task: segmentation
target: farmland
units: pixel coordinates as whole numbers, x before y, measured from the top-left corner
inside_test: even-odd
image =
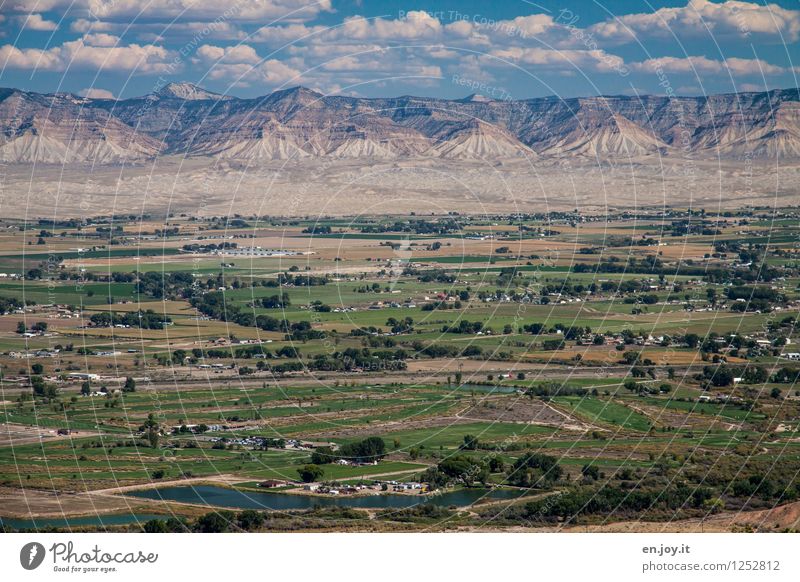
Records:
[[[34,519],[51,528],[203,531],[205,507],[191,500],[136,493],[192,485],[293,498],[284,512],[266,504],[258,528],[366,531],[403,529],[600,527],[632,519],[652,523],[713,519],[729,514],[763,511],[797,501],[800,464],[797,313],[800,302],[797,211],[754,209],[717,214],[679,209],[587,215],[569,212],[488,216],[361,216],[346,220],[242,216],[199,219],[185,215],[139,220],[4,221],[0,236],[0,494],[4,529],[27,529]],[[229,512],[229,530],[251,529],[235,511]],[[455,505],[435,504],[438,495],[451,495]],[[418,505],[390,496],[413,496]]]

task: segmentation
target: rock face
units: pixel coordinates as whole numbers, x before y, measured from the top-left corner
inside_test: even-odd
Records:
[[[95,163],[104,164],[151,158],[158,155],[162,149],[160,143],[151,137],[134,129],[102,108],[95,106],[95,101],[66,94],[42,95],[11,90],[0,90],[0,160],[6,162],[67,164],[72,163]]]
[[[688,153],[702,157],[800,159],[800,96],[797,89],[691,98],[642,97],[546,98],[503,102],[475,95],[457,101],[411,97],[368,99],[323,95],[300,87],[284,90],[251,100],[215,94],[188,83],[173,83],[145,97],[123,100],[83,98],[68,94],[47,95],[0,88],[0,161],[9,163],[96,164],[138,163],[163,155],[199,156],[246,161],[250,163],[318,157],[370,159],[428,158],[500,161],[504,159],[579,156],[596,159],[683,155]]]

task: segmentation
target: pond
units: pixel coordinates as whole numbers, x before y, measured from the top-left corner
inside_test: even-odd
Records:
[[[411,507],[428,502],[440,506],[450,506],[465,507],[483,499],[498,500],[514,499],[528,493],[523,490],[501,489],[464,489],[431,495],[380,494],[364,496],[320,496],[274,492],[258,492],[244,491],[214,486],[176,486],[157,489],[150,489],[131,492],[126,494],[134,497],[239,509],[293,510],[310,509],[317,507],[345,507],[369,509],[399,509]]]

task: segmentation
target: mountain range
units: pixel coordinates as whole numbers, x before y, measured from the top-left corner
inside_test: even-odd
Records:
[[[142,97],[118,100],[81,97],[67,93],[45,94],[0,88],[0,161],[8,163],[91,164],[137,163],[168,155],[240,160],[253,163],[323,157],[368,159],[421,158],[493,160],[579,156],[593,159],[691,155],[737,159],[800,159],[800,90],[793,89],[717,95],[704,97],[610,96],[565,99],[553,97],[518,100],[493,100],[477,95],[458,100],[413,97],[379,98],[328,96],[300,87],[277,91],[262,97],[244,99],[212,93],[189,83],[173,83]]]

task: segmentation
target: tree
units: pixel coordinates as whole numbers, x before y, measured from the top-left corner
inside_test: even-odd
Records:
[[[461,448],[465,450],[476,450],[478,447],[478,438],[472,435],[466,434],[463,438],[463,443]]]
[[[143,531],[146,533],[168,533],[169,531],[165,520],[157,519],[151,519],[143,524]]]
[[[240,528],[246,531],[252,531],[261,527],[265,520],[265,516],[261,512],[254,510],[245,510],[237,514],[237,521]]]
[[[539,487],[558,480],[562,476],[563,472],[555,457],[538,453],[528,453],[519,458],[514,464],[510,472],[509,481],[512,484],[523,487]]]
[[[322,465],[331,463],[337,458],[333,451],[331,447],[327,446],[320,446],[315,449],[311,456],[311,463],[315,465]]]
[[[17,323],[16,332],[16,333],[21,334],[23,334],[27,332],[27,328],[24,322],[21,321]]]
[[[195,526],[195,530],[202,533],[222,533],[228,531],[234,518],[234,513],[227,511],[220,511],[208,513],[198,518],[197,522]]]
[[[317,481],[324,475],[324,470],[316,464],[308,464],[298,469],[296,469],[302,481],[306,483],[309,483]]]
[[[438,465],[438,470],[452,480],[460,481],[467,485],[471,485],[477,481],[483,483],[488,479],[489,473],[488,467],[482,463],[466,456],[455,456],[443,460]]]
[[[708,366],[704,368],[703,372],[705,377],[709,379],[712,385],[716,387],[723,387],[732,384],[734,379],[734,374],[732,370],[726,366],[722,365],[716,368]]]
[[[686,343],[689,348],[695,348],[698,346],[700,339],[698,335],[693,333],[684,335],[684,343]]]
[[[503,472],[505,467],[501,457],[495,455],[495,456],[490,457],[488,465],[491,473],[496,473]]]
[[[750,366],[745,371],[742,377],[745,384],[761,384],[767,382],[769,375],[767,371],[763,367],[757,366]]]
[[[147,419],[140,428],[149,442],[152,448],[158,448],[160,436],[159,431],[159,425],[153,413],[150,413]]]
[[[373,462],[382,459],[386,453],[386,446],[384,441],[379,437],[369,437],[359,442],[346,444],[339,449],[338,457],[345,458],[358,462]]]
[[[638,383],[635,381],[631,379],[626,379],[623,383],[623,387],[627,390],[633,392],[637,392],[638,390]]]
[[[40,363],[35,363],[31,365],[31,370],[33,374],[41,375],[43,373],[44,369],[43,365]]]
[[[628,365],[633,365],[637,363],[640,357],[640,353],[635,351],[626,351],[623,355],[623,362]]]
[[[135,380],[131,377],[126,377],[126,379],[122,389],[123,392],[134,392],[136,387],[136,385]]]
[[[91,387],[89,382],[87,381],[86,381],[82,383],[81,388],[81,394],[85,396],[89,396],[91,393]]]
[[[600,478],[600,472],[598,467],[593,465],[583,465],[581,472],[584,478],[584,479],[596,481]]]
[[[41,376],[31,376],[29,381],[32,387],[33,392],[35,396],[44,397],[46,390],[46,384]]]

